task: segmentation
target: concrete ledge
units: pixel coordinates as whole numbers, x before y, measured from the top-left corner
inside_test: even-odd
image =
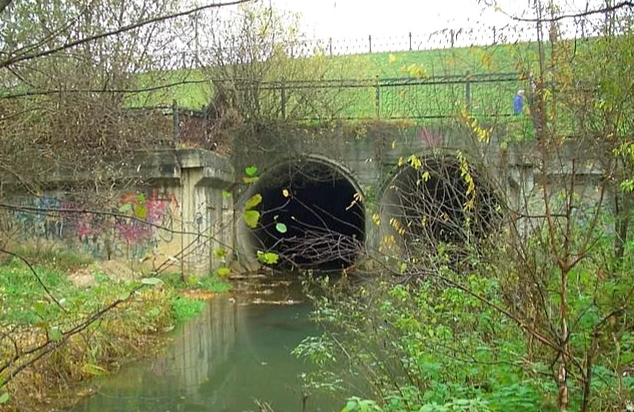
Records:
[[[198,184],[221,188],[229,187],[235,181],[235,172],[230,160],[215,153],[210,151],[198,149],[182,149],[174,151],[182,169],[191,169],[202,168],[202,179]]]
[[[129,164],[129,175],[150,179],[180,179],[184,169],[195,169],[199,168],[203,170],[203,180],[199,183],[216,187],[226,187],[231,185],[235,178],[234,169],[229,159],[220,156],[210,151],[201,149],[163,149],[147,152],[139,152]]]
[[[138,152],[133,158],[129,166],[131,175],[149,179],[180,179],[181,175],[181,168],[175,150],[157,150],[146,152],[147,151]]]

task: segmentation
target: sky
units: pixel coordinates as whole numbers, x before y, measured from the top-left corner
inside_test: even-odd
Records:
[[[476,28],[496,26],[502,27],[512,22],[506,14],[521,15],[527,12],[529,0],[369,0],[269,0],[278,8],[301,13],[304,30],[308,36],[318,38],[337,38],[366,37],[370,34],[377,36],[407,35],[407,33],[430,33],[447,28],[471,27]],[[603,0],[565,0],[557,2],[563,10],[574,12],[585,9],[586,1],[595,6]],[[502,10],[497,12],[494,3]]]
[[[534,24],[518,23],[509,17],[535,18],[530,4],[536,0],[256,0],[262,3],[271,4],[275,9],[300,14],[300,31],[308,41],[304,52],[308,52],[317,46],[322,50],[338,54],[365,53],[370,49],[374,52],[430,49],[527,41],[537,39]],[[606,0],[553,0],[564,14],[574,14],[584,10],[600,8]],[[580,27],[571,20],[565,20],[560,27],[562,38],[580,37]],[[226,8],[226,16],[231,19],[237,9]],[[461,30],[452,43],[450,30],[456,31]],[[585,35],[593,35],[592,29],[584,27]],[[373,40],[368,40],[370,34]]]
[[[443,29],[449,26],[461,27],[465,23],[480,19],[483,12],[483,7],[478,5],[476,0],[387,0],[383,1],[361,0],[271,0],[276,7],[302,13],[303,22],[308,35],[320,38],[329,37],[366,37],[370,33],[379,36],[387,36],[410,32],[431,32]],[[487,17],[492,20],[496,17],[490,9]]]

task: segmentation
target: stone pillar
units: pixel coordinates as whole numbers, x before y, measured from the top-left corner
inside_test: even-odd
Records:
[[[222,192],[234,183],[234,172],[229,160],[209,151],[189,149],[178,151],[177,155],[181,168],[181,215],[183,230],[180,261],[183,274],[205,275],[220,267],[225,265],[225,261],[214,253],[218,248],[222,248],[229,252],[233,249],[233,210],[231,199],[224,199]]]

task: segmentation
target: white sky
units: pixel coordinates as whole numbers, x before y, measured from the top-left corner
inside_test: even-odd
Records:
[[[385,36],[403,34],[410,32],[428,33],[450,27],[459,27],[465,23],[479,19],[483,9],[473,0],[366,0],[271,0],[273,4],[279,8],[300,12],[308,35],[320,38],[367,37],[369,33],[379,36]]]
[[[449,30],[463,30],[454,40],[454,47],[535,40],[536,32],[534,24],[518,23],[512,20],[509,15],[526,18],[534,18],[530,4],[536,0],[255,0],[272,4],[276,9],[300,14],[301,30],[306,37],[315,42],[307,42],[307,52],[317,45],[327,52],[332,38],[332,54],[366,53],[369,49],[368,35],[372,36],[372,52],[384,51],[419,50],[451,47]],[[575,14],[588,8],[592,10],[604,5],[605,0],[554,0],[562,13]],[[560,32],[563,37],[577,37],[581,35],[580,25],[569,19],[560,23]],[[220,12],[230,19],[237,9],[229,7]],[[585,24],[583,30],[585,35],[593,35],[592,24]],[[594,19],[601,19],[602,15],[596,15]],[[409,33],[413,36],[410,42]]]
[[[301,13],[307,36],[319,38],[365,37],[369,34],[381,36],[405,35],[410,32],[415,33],[429,33],[447,28],[494,26],[502,27],[511,20],[502,13],[494,11],[493,0],[482,1],[474,0],[269,0],[278,8]],[[505,11],[517,15],[528,9],[529,0],[497,0],[498,5]],[[557,2],[563,10],[576,11],[585,9],[586,1],[595,5],[602,0],[565,0]]]

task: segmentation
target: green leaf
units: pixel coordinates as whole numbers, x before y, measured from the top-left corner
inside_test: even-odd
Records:
[[[59,327],[55,326],[56,327],[51,327],[48,331],[48,336],[51,341],[58,342],[62,340],[63,336],[63,335]]]
[[[357,406],[357,401],[353,399],[352,399],[348,401],[342,412],[344,411],[349,412],[351,412],[355,410]]]
[[[132,210],[132,206],[130,203],[126,203],[119,208],[119,212],[122,213],[126,213]]]
[[[227,254],[227,250],[223,248],[216,248],[214,251],[215,256],[219,258],[222,258],[226,256]]]
[[[147,218],[148,212],[146,207],[142,205],[138,204],[134,204],[134,215],[138,218],[143,220]]]
[[[141,283],[145,285],[156,285],[162,282],[161,279],[154,277],[146,277],[148,278],[143,278],[141,279]]]
[[[143,194],[139,194],[138,196],[137,194],[137,199],[139,203],[145,203],[146,201],[146,196]]]
[[[253,196],[246,202],[245,207],[247,210],[251,209],[258,205],[262,202],[262,197],[260,194],[256,194]]]
[[[249,184],[257,182],[260,179],[257,177],[243,177],[243,180],[245,184]]]
[[[230,268],[222,267],[220,268],[218,268],[216,272],[218,276],[223,277],[224,277],[228,276],[231,272]]]
[[[223,191],[222,194],[222,196],[224,199],[228,199],[232,197],[232,193],[227,191]]]
[[[248,226],[253,229],[257,227],[260,216],[260,212],[252,210],[248,210],[243,213],[243,217],[247,226]]]
[[[282,234],[287,232],[287,226],[283,223],[277,223],[276,225],[276,229],[279,233],[283,233]]]
[[[279,259],[279,255],[275,253],[258,251],[257,254],[258,260],[260,263],[272,265],[278,263]]]
[[[33,308],[36,313],[41,317],[45,317],[43,316],[46,315],[47,311],[46,312],[47,304],[45,301],[38,301],[33,304]]]
[[[10,400],[10,396],[8,392],[3,392],[0,396],[0,404],[5,404]]]
[[[255,166],[254,165],[247,167],[245,170],[246,175],[250,177],[254,177],[258,172],[258,168]]]

